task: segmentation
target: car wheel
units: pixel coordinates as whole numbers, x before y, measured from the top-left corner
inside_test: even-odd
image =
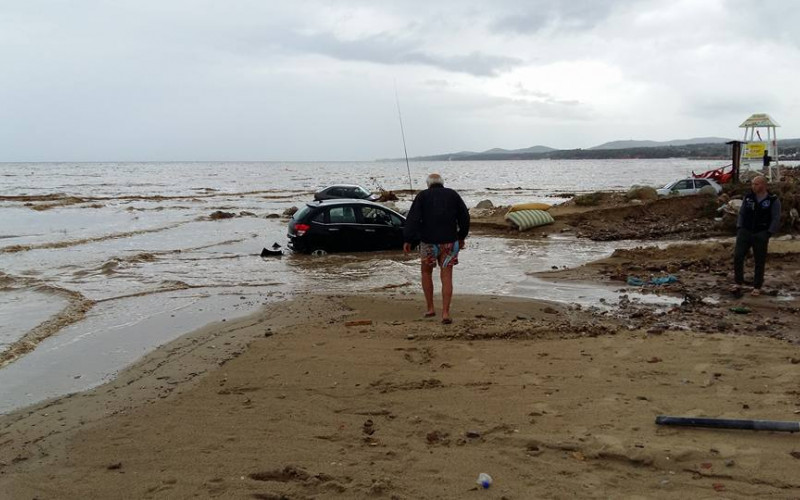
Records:
[[[311,255],[316,257],[320,257],[325,256],[329,253],[326,250],[322,249],[316,249],[311,251]]]

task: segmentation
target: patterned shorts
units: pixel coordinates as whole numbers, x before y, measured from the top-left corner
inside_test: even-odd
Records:
[[[451,267],[458,264],[459,242],[458,241],[451,243],[446,243],[432,244],[421,242],[419,245],[419,250],[422,262],[431,267],[436,267],[438,263],[442,267]]]

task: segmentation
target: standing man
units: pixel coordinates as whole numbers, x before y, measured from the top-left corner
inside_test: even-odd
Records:
[[[449,188],[445,188],[443,179],[438,173],[428,175],[427,182],[428,189],[421,191],[414,200],[407,217],[404,232],[404,252],[409,253],[413,246],[418,242],[421,259],[421,280],[427,308],[425,317],[432,317],[436,315],[433,297],[433,269],[438,265],[440,269],[442,288],[442,324],[451,324],[450,307],[453,289],[452,278],[453,268],[458,262],[458,252],[465,247],[465,239],[468,235],[470,219],[468,210],[463,200],[457,192]]]
[[[744,263],[748,250],[752,247],[755,264],[752,295],[756,296],[760,295],[764,279],[764,274],[769,238],[778,231],[780,224],[781,203],[777,196],[768,192],[766,179],[762,176],[758,176],[752,179],[752,191],[745,196],[738,215],[736,244],[734,254],[734,274],[735,284],[732,291],[738,293],[743,282]]]

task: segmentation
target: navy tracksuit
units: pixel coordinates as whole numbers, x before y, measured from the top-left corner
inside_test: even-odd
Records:
[[[754,288],[759,289],[763,285],[765,265],[769,240],[770,236],[779,230],[781,206],[777,196],[769,193],[759,202],[754,192],[750,192],[744,199],[738,215],[736,244],[734,254],[734,279],[736,284],[743,285],[744,263],[748,250],[752,247],[755,265],[753,284]]]

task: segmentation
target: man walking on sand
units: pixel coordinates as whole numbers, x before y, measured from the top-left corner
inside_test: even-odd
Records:
[[[453,290],[452,278],[453,268],[458,262],[458,254],[465,246],[465,239],[468,235],[470,219],[468,210],[463,200],[457,192],[444,186],[444,181],[438,173],[428,175],[427,182],[428,189],[421,191],[414,200],[407,217],[404,232],[404,252],[409,253],[417,242],[421,259],[421,279],[427,307],[425,317],[432,317],[436,315],[433,296],[433,269],[439,265],[442,285],[442,324],[451,324],[450,307]]]
[[[740,292],[744,273],[744,263],[748,250],[752,247],[755,264],[752,295],[756,296],[760,295],[764,279],[764,274],[769,238],[778,231],[780,224],[781,204],[777,196],[768,192],[766,179],[762,176],[757,176],[751,181],[752,191],[744,197],[738,216],[737,225],[737,235],[734,256],[734,275],[735,284],[731,291],[735,293]]]

